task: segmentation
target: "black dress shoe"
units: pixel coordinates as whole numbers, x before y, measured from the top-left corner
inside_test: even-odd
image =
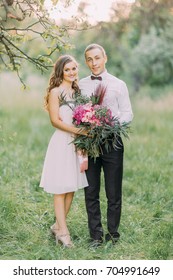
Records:
[[[90,248],[96,249],[97,248],[103,244],[103,239],[92,239],[90,242]]]
[[[119,239],[120,237],[120,235],[118,232],[114,234],[107,233],[105,237],[105,241],[107,242],[112,241],[113,246]]]

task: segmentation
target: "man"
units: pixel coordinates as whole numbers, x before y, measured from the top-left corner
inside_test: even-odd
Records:
[[[112,241],[113,244],[119,239],[120,235],[118,229],[120,222],[122,199],[122,188],[123,166],[123,155],[124,149],[121,137],[117,140],[117,149],[112,148],[109,152],[102,146],[103,153],[95,161],[89,157],[89,165],[86,173],[89,185],[89,187],[85,189],[85,200],[88,218],[88,224],[92,245],[98,247],[103,241],[104,235],[101,220],[100,201],[99,197],[101,177],[101,170],[103,167],[106,196],[107,198],[107,226],[108,232],[105,237],[106,241]],[[97,44],[90,44],[85,50],[85,59],[87,65],[91,71],[91,75],[80,80],[79,85],[82,94],[89,96],[94,92],[97,86],[101,83],[106,87],[106,93],[103,100],[103,105],[108,107],[112,111],[112,115],[119,118],[120,123],[124,122],[128,123],[132,121],[133,115],[127,87],[125,83],[121,80],[108,73],[105,67],[107,61],[107,57],[104,48]]]

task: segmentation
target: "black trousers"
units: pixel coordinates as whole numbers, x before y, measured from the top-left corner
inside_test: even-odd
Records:
[[[88,218],[88,225],[91,239],[99,239],[103,237],[103,230],[101,220],[100,199],[99,195],[100,191],[101,177],[101,171],[103,167],[105,189],[107,200],[107,225],[108,233],[116,237],[118,233],[118,229],[120,222],[121,211],[122,201],[122,188],[123,166],[123,160],[124,148],[121,137],[119,138],[117,144],[118,147],[115,149],[112,148],[108,153],[102,146],[103,152],[94,162],[94,159],[89,157],[89,166],[86,172],[87,177],[89,185],[90,186],[84,189],[85,193],[85,199],[86,207]]]

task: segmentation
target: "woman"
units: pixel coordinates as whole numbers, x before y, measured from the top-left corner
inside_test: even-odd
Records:
[[[74,146],[71,142],[76,134],[86,135],[87,131],[74,127],[72,123],[72,117],[73,95],[79,89],[76,82],[78,77],[78,65],[74,58],[68,55],[60,56],[56,63],[50,79],[45,100],[45,106],[49,113],[51,123],[56,129],[49,143],[46,155],[41,178],[40,186],[43,187],[46,192],[54,194],[54,206],[56,221],[51,227],[51,230],[56,238],[56,243],[61,242],[66,247],[71,247],[73,246],[67,225],[66,218],[72,202],[75,190],[88,186],[88,184],[84,170],[87,168],[84,165],[80,167],[80,163]]]

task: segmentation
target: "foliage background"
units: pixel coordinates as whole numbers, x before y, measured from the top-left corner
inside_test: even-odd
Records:
[[[119,20],[117,22],[117,6],[112,8],[112,17],[110,22],[100,22],[96,27],[83,31],[87,26],[83,26],[81,31],[69,30],[68,36],[64,32],[67,42],[50,57],[49,66],[62,53],[71,53],[77,58],[80,64],[80,77],[89,74],[84,62],[83,53],[85,46],[92,42],[102,44],[106,49],[108,56],[107,68],[113,74],[126,81],[128,85],[135,117],[133,123],[130,141],[125,141],[125,159],[123,189],[123,210],[120,228],[121,238],[115,247],[108,243],[96,250],[88,248],[88,239],[87,220],[84,202],[83,191],[77,192],[68,219],[69,226],[75,245],[75,250],[68,250],[55,246],[55,242],[48,229],[54,220],[52,196],[45,193],[38,187],[45,153],[49,139],[54,130],[50,125],[48,116],[43,109],[43,98],[47,85],[51,67],[41,76],[34,65],[22,62],[18,70],[21,78],[28,87],[26,91],[21,91],[21,84],[15,73],[10,73],[11,65],[6,56],[7,67],[1,62],[0,91],[0,203],[0,217],[1,221],[0,234],[0,260],[21,259],[113,259],[173,259],[173,220],[172,216],[173,204],[172,171],[173,171],[172,116],[173,101],[172,70],[173,65],[172,34],[172,1],[163,1],[137,0],[129,17],[124,17],[121,12],[124,6],[119,6],[118,12]],[[37,42],[29,37],[19,43],[22,49],[37,58],[45,51],[45,45]],[[106,233],[106,200],[104,190],[103,178],[102,177],[101,200],[103,223]],[[69,49],[69,43],[74,44],[75,48]],[[18,37],[11,37],[14,41]],[[2,58],[2,47],[0,54]],[[67,21],[62,24],[67,25]]]

